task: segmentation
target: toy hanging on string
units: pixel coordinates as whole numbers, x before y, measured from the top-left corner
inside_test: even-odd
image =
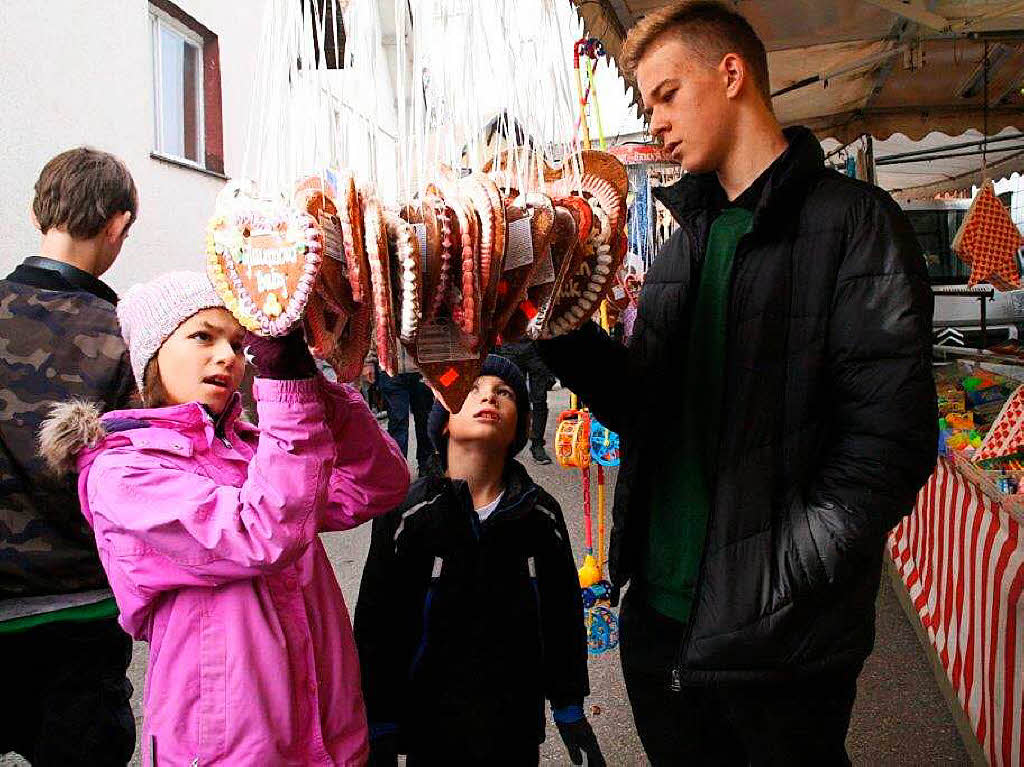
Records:
[[[598,655],[618,645],[618,622],[614,613],[608,606],[612,586],[603,576],[604,524],[604,466],[598,462],[598,543],[595,555],[590,487],[591,444],[594,422],[587,410],[571,409],[560,414],[556,428],[555,449],[557,462],[564,468],[580,469],[582,483],[586,556],[578,572],[585,612],[589,653]],[[606,430],[598,425],[603,434]]]

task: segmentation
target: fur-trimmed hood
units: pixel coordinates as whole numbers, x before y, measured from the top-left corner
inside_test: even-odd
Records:
[[[93,403],[78,399],[54,405],[50,411],[49,417],[42,422],[39,432],[39,454],[45,460],[48,467],[55,475],[62,476],[77,471],[77,456],[84,448],[96,446],[107,434],[99,407]]]
[[[112,411],[104,414],[95,403],[79,400],[54,405],[40,427],[38,439],[38,452],[54,475],[61,476],[80,471],[83,454],[96,452],[103,447],[104,440],[116,434],[153,427],[197,436],[204,433],[206,443],[212,440],[217,427],[228,429],[235,428],[245,436],[250,436],[257,431],[253,425],[240,419],[242,412],[240,397],[236,393],[234,402],[225,413],[220,424],[216,424],[202,406],[196,403],[159,408]]]

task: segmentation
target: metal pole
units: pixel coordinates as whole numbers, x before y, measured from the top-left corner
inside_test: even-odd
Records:
[[[921,157],[894,160],[889,157],[881,158],[875,161],[875,165],[882,166],[890,165],[911,164],[946,159],[953,159],[963,157],[971,157],[986,154],[986,149],[983,147],[979,149],[965,152],[934,154]],[[1004,152],[1016,152],[1024,150],[1024,144],[1005,147],[1000,147],[995,151]]]
[[[1016,133],[1016,134],[973,141],[968,141],[925,149],[887,155],[876,159],[877,164],[891,160],[928,155],[936,153],[981,146],[986,143],[991,144],[1009,141],[1024,139],[1024,133]],[[841,151],[842,147],[834,152]]]

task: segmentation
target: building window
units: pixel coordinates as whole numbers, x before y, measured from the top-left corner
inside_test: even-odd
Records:
[[[154,152],[156,156],[220,173],[224,171],[221,106],[219,49],[217,35],[168,0],[151,0],[150,7],[153,64]]]

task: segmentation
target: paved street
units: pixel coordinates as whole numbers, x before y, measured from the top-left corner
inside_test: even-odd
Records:
[[[870,766],[967,765],[969,760],[916,637],[886,580],[878,602],[878,630],[876,648],[860,679],[859,693],[848,743],[854,764]],[[633,726],[616,651],[590,658],[592,696],[587,700],[587,708],[609,765],[644,765],[645,759]],[[355,531],[324,535],[324,541],[351,610],[355,603],[362,566],[369,541],[369,524]],[[556,467],[537,467],[524,451],[524,461],[535,478],[559,500],[564,512],[578,552],[583,548],[583,532],[581,493],[578,475]],[[136,689],[135,710],[140,713],[146,658],[146,645],[137,644],[130,676]],[[566,753],[553,727],[549,727],[548,739],[542,748],[543,764],[569,764]],[[567,392],[555,391],[550,396],[549,447],[556,414],[567,406]],[[26,764],[15,757],[0,757],[0,767]],[[595,489],[595,531],[596,535],[596,493]]]

